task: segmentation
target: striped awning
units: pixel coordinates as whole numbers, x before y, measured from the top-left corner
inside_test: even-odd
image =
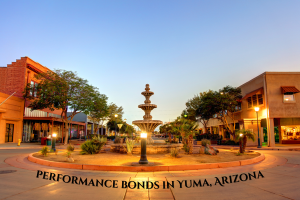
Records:
[[[247,99],[247,98],[252,96],[256,94],[263,94],[263,88],[264,87],[260,88],[249,93],[245,95],[242,99]]]
[[[300,92],[296,87],[292,86],[283,86],[281,87],[283,95],[285,93],[299,93]]]

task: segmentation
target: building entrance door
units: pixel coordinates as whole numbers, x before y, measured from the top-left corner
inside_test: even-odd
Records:
[[[14,124],[8,124],[7,122],[6,127],[5,142],[13,142],[14,127]]]

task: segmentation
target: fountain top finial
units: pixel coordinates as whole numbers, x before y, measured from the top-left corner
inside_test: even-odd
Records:
[[[146,86],[145,90],[148,92],[150,90],[149,85],[150,84],[146,84]]]

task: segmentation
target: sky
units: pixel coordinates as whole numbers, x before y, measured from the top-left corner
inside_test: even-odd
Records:
[[[17,59],[27,56],[52,70],[61,69],[76,71],[80,77],[87,79],[90,84],[98,88],[100,92],[108,96],[108,103],[112,102],[124,108],[124,117],[130,125],[132,121],[143,119],[144,112],[138,108],[138,104],[143,104],[145,99],[140,93],[145,90],[145,84],[150,84],[150,88],[154,93],[150,100],[158,107],[151,112],[153,119],[168,122],[177,118],[185,107],[185,103],[195,95],[208,90],[218,90],[227,85],[238,86],[266,71],[300,71],[300,0],[253,0],[249,1],[231,0],[193,0],[116,0],[112,1],[106,0],[59,0],[27,1],[21,0],[0,0],[0,66],[6,66]]]

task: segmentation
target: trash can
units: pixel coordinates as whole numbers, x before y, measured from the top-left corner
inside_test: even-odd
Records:
[[[51,146],[51,138],[47,138],[47,146]]]
[[[41,145],[46,145],[47,138],[46,137],[42,137],[41,140]]]

